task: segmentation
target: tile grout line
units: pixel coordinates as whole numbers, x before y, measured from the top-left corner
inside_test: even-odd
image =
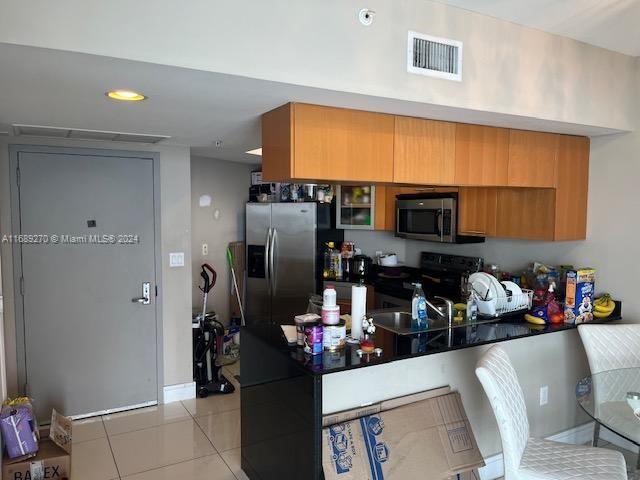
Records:
[[[231,466],[227,462],[222,454],[223,452],[221,453],[219,453],[219,455],[223,462],[231,472],[233,476],[236,480],[240,480],[238,476],[237,477],[235,473],[232,469]],[[227,450],[230,451],[235,449],[230,449],[232,450]],[[241,465],[240,468],[242,471]]]
[[[127,477],[136,476],[144,473],[151,472],[156,470],[160,470],[185,463],[191,462],[205,458],[215,456],[217,455],[221,457],[222,456],[217,453],[208,454],[199,456],[190,459],[182,460],[164,465],[158,466],[147,470],[139,471],[132,473],[128,474],[125,478]]]
[[[105,432],[106,437],[115,467],[118,475],[118,479],[121,479],[120,471],[115,456],[112,445],[111,444],[110,438],[106,429],[106,427],[104,423],[104,419],[101,415],[101,420],[103,428]]]
[[[190,420],[195,420],[190,414],[189,417],[185,417],[180,419],[176,419],[175,421],[164,422],[156,425],[147,426],[142,428],[138,428],[129,431],[117,433],[111,435],[107,433],[107,437],[115,437],[141,431],[148,430],[155,428],[161,427],[165,425],[169,425],[179,423],[186,422]],[[78,442],[81,443],[83,442]]]

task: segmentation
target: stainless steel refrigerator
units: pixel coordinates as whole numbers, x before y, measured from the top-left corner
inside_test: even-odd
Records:
[[[338,241],[343,240],[343,232],[331,229],[331,208],[329,204],[306,203],[247,203],[246,208],[246,262],[247,274],[245,315],[247,324],[270,322],[281,324],[292,324],[294,316],[306,312],[310,293],[317,293],[322,275],[319,249],[328,238]]]

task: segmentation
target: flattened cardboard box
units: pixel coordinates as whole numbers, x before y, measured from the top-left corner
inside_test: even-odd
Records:
[[[325,478],[329,480],[403,480],[422,479],[445,480],[455,475],[485,465],[478,448],[458,393],[448,393],[365,416],[333,425],[323,429],[323,466]]]
[[[5,460],[2,471],[2,480],[59,480],[65,478],[71,479],[72,420],[61,415],[54,410],[52,416],[49,437],[40,441],[37,455],[21,462],[9,463]]]

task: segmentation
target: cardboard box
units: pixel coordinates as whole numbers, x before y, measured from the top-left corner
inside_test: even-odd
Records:
[[[478,448],[460,398],[457,392],[434,396],[433,391],[420,394],[430,397],[339,423],[323,429],[323,469],[326,480],[408,480],[415,479],[446,480],[457,474],[469,471],[484,465],[483,459]],[[373,412],[379,406],[370,406]],[[402,404],[409,398],[403,397]]]
[[[584,268],[576,270],[568,270],[566,276],[565,315],[565,323],[572,324],[577,324],[589,322],[593,320],[593,303],[595,292],[595,269],[591,268]]]
[[[35,480],[71,478],[72,419],[59,415],[54,409],[49,432],[49,438],[40,440],[38,454],[34,457],[22,461],[12,462],[6,458],[3,463],[2,480]]]

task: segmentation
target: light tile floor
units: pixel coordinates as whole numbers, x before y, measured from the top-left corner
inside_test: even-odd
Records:
[[[238,382],[233,376],[239,374],[239,364],[225,368],[225,376],[235,384],[236,392],[226,395],[213,395],[207,398],[178,402],[74,422],[72,465],[72,478],[87,480],[167,480],[171,479],[192,480],[247,480],[240,467],[240,394]]]
[[[238,383],[234,376],[239,374],[239,363],[224,368],[224,374],[236,387],[236,392],[228,395],[213,395],[205,399],[196,399],[74,422],[72,465],[72,478],[86,480],[167,480],[171,479],[192,480],[249,480],[240,467],[240,391]],[[635,454],[601,441],[598,446],[617,449],[623,453],[629,467],[629,480],[638,478],[637,472],[633,472],[636,460]]]

